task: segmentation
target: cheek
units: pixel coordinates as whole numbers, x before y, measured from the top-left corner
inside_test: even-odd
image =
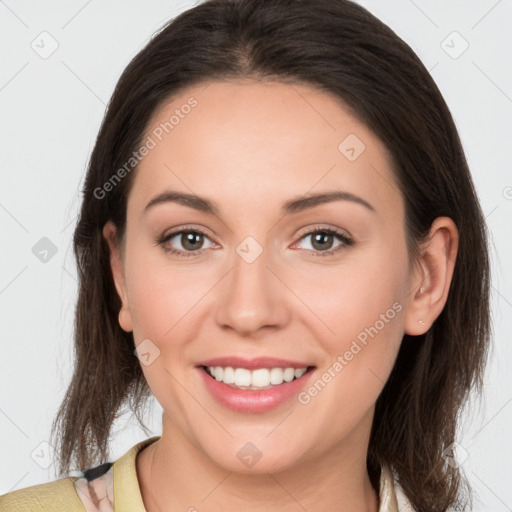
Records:
[[[307,302],[317,319],[308,326],[317,332],[325,357],[322,362],[317,390],[311,390],[313,395],[321,390],[325,401],[332,401],[332,407],[342,405],[353,412],[352,418],[357,417],[377,399],[391,371],[402,340],[404,330],[405,292],[407,280],[407,260],[405,248],[389,248],[375,246],[372,251],[368,251],[364,258],[348,258],[339,267],[320,277],[313,287],[311,281],[307,281],[300,293],[307,294]],[[305,396],[304,401],[311,397]]]
[[[362,257],[350,257],[343,261],[337,267],[321,268],[293,284],[294,290],[315,316],[318,335],[324,342],[329,353],[333,353],[343,349],[350,341],[359,337],[364,342],[366,329],[376,327],[379,331],[394,332],[394,337],[400,332],[402,320],[398,310],[403,310],[404,289],[407,278],[405,259],[402,253],[387,251],[382,247],[375,246],[374,250],[370,251]]]
[[[183,379],[182,369],[190,367],[190,358],[188,354],[188,341],[194,337],[195,316],[198,302],[207,292],[210,286],[207,281],[199,277],[190,269],[186,271],[166,263],[163,258],[154,257],[154,251],[140,251],[133,251],[131,259],[126,266],[128,286],[135,344],[138,348],[142,370],[149,387],[163,408],[175,418],[185,416],[187,400],[182,401],[182,390],[179,384]],[[140,355],[149,352],[150,361],[146,362]]]
[[[350,300],[345,307],[340,307],[337,317],[331,317],[331,324],[336,334],[331,336],[323,336],[322,340],[325,357],[316,377],[298,398],[308,412],[311,431],[323,431],[326,425],[330,425],[329,435],[325,435],[324,443],[328,444],[332,439],[328,436],[348,435],[375,404],[393,368],[403,335],[404,309],[400,301],[392,301],[392,286],[386,295],[381,288],[381,295],[368,297],[361,293],[358,297],[346,296]]]
[[[158,251],[153,248],[145,251],[141,249],[133,251],[131,260],[126,264],[128,290],[130,299],[130,310],[132,315],[134,336],[136,341],[147,338],[163,341],[172,338],[177,342],[179,337],[173,337],[176,331],[180,329],[180,337],[184,336],[183,329],[194,315],[194,306],[208,291],[208,281],[200,276],[196,269],[169,263]]]

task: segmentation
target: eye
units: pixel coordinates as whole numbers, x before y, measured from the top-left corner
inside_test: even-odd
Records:
[[[353,240],[341,231],[329,228],[317,228],[302,236],[301,241],[311,236],[311,243],[310,241],[311,251],[318,256],[331,256],[349,246],[353,245]],[[332,246],[337,238],[341,243],[333,249]]]
[[[205,239],[209,239],[206,233],[197,228],[191,229],[182,229],[164,235],[158,242],[163,248],[167,252],[183,257],[199,256],[202,252],[206,249],[202,248]],[[172,244],[182,246],[177,248],[173,247]],[[212,243],[214,247],[216,244]]]
[[[167,252],[182,257],[191,257],[200,255],[206,250],[203,247],[204,241],[209,239],[208,235],[198,228],[183,228],[166,234],[156,242]],[[302,236],[301,241],[311,237],[310,248],[307,249],[317,256],[330,256],[353,244],[353,240],[342,232],[331,228],[317,228]],[[332,248],[336,238],[341,243],[333,248]],[[216,243],[212,243],[211,247],[215,247]],[[176,245],[181,246],[176,249]]]

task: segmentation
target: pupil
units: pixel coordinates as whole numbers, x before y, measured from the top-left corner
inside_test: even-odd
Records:
[[[314,247],[317,242],[318,241],[322,242],[323,241],[323,246],[322,243],[321,243],[319,247],[321,250],[322,248],[325,249],[326,248],[325,243],[325,239],[328,238],[332,237],[332,235],[324,232],[325,233],[317,233],[313,238],[313,246],[314,244]]]
[[[202,234],[190,232],[188,232],[183,235],[185,238],[185,243],[182,242],[183,246],[183,247],[187,248],[188,243],[192,245],[192,247],[188,247],[190,249],[197,249],[197,247],[194,247],[194,239],[195,237],[199,237],[199,238],[203,236]],[[196,245],[197,245],[197,240],[195,241]]]

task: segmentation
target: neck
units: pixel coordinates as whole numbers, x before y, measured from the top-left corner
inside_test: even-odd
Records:
[[[364,512],[378,512],[379,505],[378,492],[372,486],[366,467],[366,450],[360,450],[361,441],[368,441],[367,436],[362,436],[359,427],[352,435],[326,454],[302,461],[285,470],[247,474],[226,470],[215,463],[187,439],[164,413],[162,437],[138,454],[136,462],[137,470],[142,496],[147,512],[160,512],[172,510],[226,512],[233,510],[277,512],[295,512],[300,509],[309,511]]]

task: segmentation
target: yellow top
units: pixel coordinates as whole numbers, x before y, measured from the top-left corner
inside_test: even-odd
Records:
[[[154,436],[136,444],[117,460],[113,463],[108,471],[90,481],[83,477],[67,477],[51,482],[20,489],[0,496],[0,512],[7,512],[114,512],[146,512],[143,502],[137,477],[135,461],[137,453],[161,437]],[[383,466],[380,480],[379,495],[380,501],[379,512],[413,512],[412,507],[403,493],[398,483],[394,482],[393,476],[389,468]]]

